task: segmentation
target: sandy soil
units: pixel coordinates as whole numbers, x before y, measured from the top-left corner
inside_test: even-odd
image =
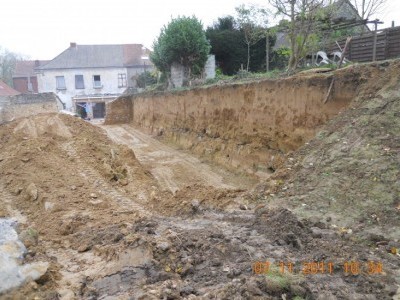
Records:
[[[239,178],[232,176],[232,174],[204,163],[194,156],[172,148],[143,133],[129,125],[113,125],[103,126],[109,136],[115,143],[125,145],[131,148],[139,161],[156,179],[163,189],[169,190],[173,193],[187,186],[195,184],[227,189],[238,188],[249,188],[251,181],[254,185],[255,181],[245,177]]]

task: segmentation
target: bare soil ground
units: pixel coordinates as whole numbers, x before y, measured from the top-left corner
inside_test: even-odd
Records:
[[[131,148],[142,165],[151,173],[161,186],[164,189],[175,193],[185,187],[196,184],[226,189],[241,188],[248,188],[256,181],[245,177],[238,178],[220,168],[216,168],[202,162],[194,156],[172,148],[141,132],[128,124],[122,125],[113,125],[103,126],[109,136],[115,143],[125,145]]]
[[[317,137],[298,151],[287,154],[287,162],[268,180],[252,189],[250,179],[235,175],[206,164],[188,154],[171,148],[127,125],[98,127],[67,115],[49,114],[20,119],[0,127],[0,217],[15,217],[20,223],[18,230],[28,249],[23,262],[48,261],[50,266],[44,277],[1,295],[1,299],[319,299],[394,299],[400,295],[399,210],[399,82],[389,76],[360,96],[351,109],[330,122]]]

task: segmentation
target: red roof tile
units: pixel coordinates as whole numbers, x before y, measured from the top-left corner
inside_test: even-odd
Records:
[[[12,88],[2,81],[0,79],[0,96],[12,96],[20,94],[20,93]]]
[[[32,76],[36,76],[35,73],[34,68],[45,65],[45,64],[49,62],[50,61],[45,60],[37,61],[39,60],[33,61],[35,60],[29,60],[25,61],[17,61],[16,64],[14,72],[13,77],[27,77],[28,74]]]

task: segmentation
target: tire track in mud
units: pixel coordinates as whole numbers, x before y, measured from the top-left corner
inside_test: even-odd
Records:
[[[118,191],[114,188],[109,186],[102,178],[98,172],[86,165],[76,151],[73,146],[73,142],[68,142],[61,145],[62,149],[66,152],[69,157],[74,159],[78,166],[80,166],[78,172],[85,180],[89,180],[93,183],[97,183],[97,187],[101,187],[96,191],[106,197],[110,198],[117,203],[121,210],[114,212],[117,214],[138,213],[139,217],[149,217],[153,215],[143,207],[129,198],[123,195]]]
[[[82,286],[82,281],[89,277],[94,278],[100,274],[107,275],[106,271],[112,263],[91,251],[81,253],[78,251],[70,248],[67,243],[61,247],[50,240],[43,240],[42,242],[46,250],[47,255],[57,258],[57,262],[62,266],[60,273],[62,276],[58,283],[59,286],[58,291],[61,299],[76,299],[77,293]],[[114,207],[121,208],[112,214],[132,214],[132,217],[147,218],[153,215],[147,211],[143,207],[136,203],[108,184],[97,171],[87,165],[83,158],[79,155],[74,147],[74,142],[67,142],[61,145],[61,149],[67,154],[68,158],[72,158],[77,168],[76,173],[85,180],[96,185],[97,187],[96,193],[108,198],[115,203]]]
[[[123,144],[134,150],[136,156],[140,163],[148,169],[164,189],[169,190],[174,194],[183,187],[197,183],[204,185],[212,186],[216,188],[230,189],[235,188],[235,184],[228,182],[227,177],[214,171],[209,165],[203,163],[195,157],[180,151],[174,149],[164,144],[128,125],[120,125],[118,126],[101,126],[107,133],[110,138],[117,144]]]

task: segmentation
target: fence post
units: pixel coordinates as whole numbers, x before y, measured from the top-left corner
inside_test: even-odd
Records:
[[[269,33],[267,30],[266,35],[266,72],[269,72]]]
[[[375,26],[374,34],[373,39],[373,48],[372,61],[376,61],[376,54],[377,38],[377,28],[378,24],[384,24],[378,19],[373,20],[375,21],[371,21],[367,23],[373,23]]]
[[[337,69],[341,68],[345,55],[345,54],[347,50],[350,45],[352,38],[353,37],[348,37],[346,41],[346,43],[343,49],[342,53]],[[333,77],[331,82],[325,99],[323,103],[325,104],[328,100],[331,94],[332,89],[334,85],[335,78]]]
[[[377,38],[377,24],[375,21],[374,25],[375,25],[373,44],[373,54],[372,61],[376,61],[376,54]]]

